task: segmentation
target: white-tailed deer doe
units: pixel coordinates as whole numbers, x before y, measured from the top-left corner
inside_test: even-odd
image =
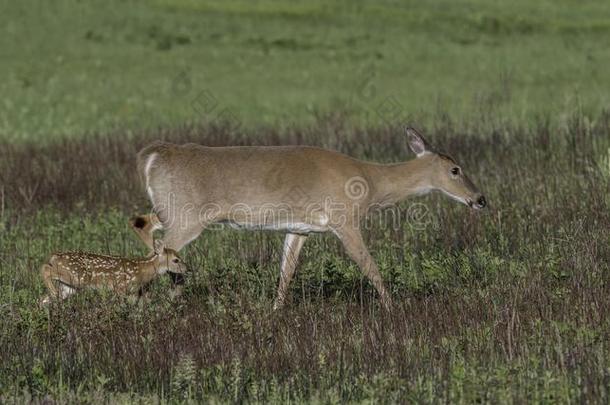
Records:
[[[50,294],[42,300],[41,304],[48,304],[52,298],[65,298],[84,288],[109,289],[120,293],[129,294],[136,293],[158,276],[167,272],[182,273],[186,272],[186,266],[174,250],[166,248],[162,241],[156,241],[155,250],[150,257],[138,259],[131,259],[80,252],[57,253],[52,255],[46,264],[41,267],[41,274],[44,282]]]
[[[436,189],[474,209],[484,208],[487,201],[454,160],[446,155],[434,152],[419,133],[408,127],[406,133],[409,146],[417,156],[415,160],[394,164],[380,164],[361,161],[337,152],[313,147],[299,146],[252,147],[208,147],[195,144],[179,145],[157,141],[141,150],[137,157],[138,170],[144,183],[155,214],[136,218],[141,230],[140,236],[150,246],[153,230],[161,227],[164,231],[164,243],[177,251],[196,238],[209,225],[215,223],[227,223],[239,228],[283,230],[287,232],[284,244],[280,280],[274,309],[284,304],[289,284],[294,274],[299,253],[308,235],[317,232],[333,232],[341,241],[350,257],[355,261],[377,290],[385,307],[390,308],[391,299],[384,285],[380,273],[363,240],[360,228],[361,220],[372,206],[381,207],[396,203],[412,195],[422,195]]]

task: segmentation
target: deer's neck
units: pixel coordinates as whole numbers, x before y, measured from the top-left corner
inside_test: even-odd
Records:
[[[139,267],[139,275],[138,280],[139,278],[140,283],[145,284],[153,280],[157,275],[157,270],[159,266],[158,255],[154,255],[150,258],[142,260]]]
[[[431,188],[427,173],[426,166],[426,159],[416,159],[405,162],[392,164],[371,164],[368,168],[370,178],[373,183],[371,189],[374,190],[371,199],[371,204],[376,205],[387,205],[396,203],[414,195],[424,194],[430,191]]]

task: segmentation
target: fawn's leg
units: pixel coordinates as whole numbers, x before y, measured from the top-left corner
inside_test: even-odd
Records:
[[[66,284],[60,283],[60,288],[59,288],[61,295],[61,299],[65,299],[72,295],[76,293],[76,289]]]

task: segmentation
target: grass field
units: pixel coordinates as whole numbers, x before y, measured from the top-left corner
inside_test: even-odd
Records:
[[[393,2],[311,2],[300,5],[282,2],[109,1],[95,4],[63,0],[43,5],[27,1],[10,3],[0,14],[0,75],[0,292],[0,403],[52,400],[62,403],[137,402],[282,402],[545,403],[568,402],[607,403],[610,399],[610,235],[610,114],[608,110],[610,7],[601,2],[550,1],[501,3],[477,1]],[[145,255],[145,249],[128,230],[127,218],[150,209],[135,170],[135,152],[154,139],[220,145],[310,144],[338,150],[362,159],[389,162],[411,159],[401,127],[407,120],[420,126],[434,146],[454,156],[488,197],[490,208],[475,214],[437,194],[400,204],[398,228],[379,215],[371,218],[365,237],[397,304],[391,313],[382,312],[377,295],[332,235],[317,235],[307,240],[286,309],[272,313],[283,235],[274,232],[208,231],[182,252],[190,268],[183,295],[171,299],[168,278],[155,282],[146,305],[107,293],[86,292],[60,304],[40,309],[38,302],[44,292],[38,269],[52,250],[81,250],[129,256]]]
[[[388,125],[405,118],[431,126],[440,114],[450,114],[462,128],[509,122],[515,125],[530,123],[539,116],[569,116],[577,106],[591,114],[609,106],[610,12],[604,1],[592,1],[576,5],[571,1],[515,1],[510,3],[464,0],[384,2],[314,1],[299,5],[277,1],[203,2],[184,0],[78,2],[63,0],[46,4],[25,0],[3,8],[0,18],[4,30],[0,36],[0,93],[4,95],[0,112],[0,136],[13,140],[44,140],[106,131],[176,126],[186,122],[234,121],[251,128],[265,124],[281,127],[311,124],[317,116],[339,112],[349,116],[351,123],[366,127]]]

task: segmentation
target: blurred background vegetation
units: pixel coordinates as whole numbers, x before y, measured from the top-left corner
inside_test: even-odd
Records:
[[[42,3],[30,0],[6,2],[0,14],[0,78],[0,138],[34,141],[53,139],[59,136],[78,136],[115,129],[125,130],[227,119],[248,127],[306,125],[321,115],[341,113],[356,125],[377,126],[404,119],[431,125],[439,114],[448,114],[462,127],[469,127],[483,115],[497,121],[524,124],[540,116],[562,118],[579,108],[593,115],[610,104],[610,9],[605,1],[542,0],[505,2],[476,0],[392,1],[312,1],[296,3],[271,0],[239,1],[152,0],[148,1],[84,1],[64,0]]]

